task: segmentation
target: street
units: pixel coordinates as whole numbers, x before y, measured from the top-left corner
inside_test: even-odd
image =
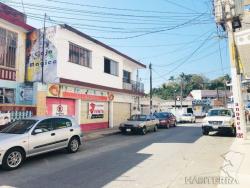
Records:
[[[68,154],[64,151],[58,151],[28,159],[21,168],[13,171],[6,171],[0,170],[0,186],[8,186],[24,188],[45,188],[57,188],[75,187],[94,188],[105,187],[109,188],[124,187],[141,187],[145,188],[160,187],[216,187],[216,184],[206,184],[200,185],[190,179],[201,176],[206,177],[219,176],[223,163],[223,156],[229,149],[234,139],[233,137],[215,134],[208,136],[202,136],[201,131],[200,124],[179,124],[176,128],[166,129],[161,129],[154,133],[149,133],[145,136],[137,135],[125,135],[117,134],[86,142],[77,154]]]

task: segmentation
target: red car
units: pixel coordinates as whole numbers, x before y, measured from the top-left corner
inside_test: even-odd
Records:
[[[166,128],[175,127],[177,123],[176,118],[172,113],[166,112],[161,112],[157,113],[154,113],[154,115],[159,121],[159,123],[158,127]]]

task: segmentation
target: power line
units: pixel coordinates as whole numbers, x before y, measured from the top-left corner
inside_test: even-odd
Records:
[[[183,49],[183,45],[182,47],[174,49],[174,50],[163,53],[158,54],[151,56],[141,58],[141,60],[146,59],[157,57],[158,57],[172,53],[178,52],[179,51]],[[190,50],[186,47],[189,46],[191,44],[192,46],[192,42],[195,42],[196,41],[208,33],[212,31],[205,31],[207,32],[203,33],[191,41],[191,42],[184,46],[186,48],[183,50]]]
[[[73,17],[62,16],[58,16],[52,15],[50,13],[50,17],[64,19],[74,20],[81,21],[89,21],[93,22],[108,23],[124,24],[139,25],[163,25],[163,22],[162,21],[158,23],[154,22],[135,22],[119,21],[114,21],[106,20],[100,19],[102,20],[94,19],[79,18]],[[31,13],[26,13],[33,16],[40,16],[43,14]],[[164,24],[175,23],[177,22],[175,20],[171,20],[167,22],[164,22]],[[204,22],[209,21],[211,21],[207,19],[205,20],[198,20]]]
[[[177,29],[188,24],[190,24],[197,19],[203,15],[204,14],[202,14],[198,16],[193,19],[187,21],[165,29],[161,29],[152,31],[145,32],[141,34],[138,34],[125,37],[108,37],[92,36],[96,38],[109,39],[130,39],[139,37],[151,34],[163,32],[163,31],[167,31]],[[84,26],[85,24],[70,24],[73,25],[81,25],[79,26],[83,25]],[[110,27],[113,29],[122,29],[120,28]],[[92,25],[90,26],[97,27],[101,27],[99,26]],[[29,16],[32,17],[36,17],[34,16]],[[58,21],[53,21],[56,22],[58,23]],[[111,28],[109,27],[104,27],[107,28]],[[89,25],[86,24],[88,27]],[[38,17],[38,18],[42,19],[39,17]]]
[[[179,4],[175,2],[168,0],[164,0],[164,1],[174,5],[181,8],[188,10],[192,10],[190,11],[197,13],[197,11],[188,7],[184,6],[181,4]]]
[[[91,5],[87,4],[73,3],[64,1],[52,0],[46,0],[46,1],[59,3],[62,4],[73,5],[85,7],[97,8],[102,9],[114,10],[123,11],[140,12],[151,13],[155,13],[164,14],[168,13],[168,14],[171,12],[161,11],[157,11],[147,10],[135,9],[121,8],[109,7],[103,6]],[[194,13],[186,13],[189,14],[196,14]]]
[[[113,13],[107,12],[97,11],[93,11],[80,9],[76,9],[66,8],[48,5],[38,4],[29,3],[25,3],[26,6],[34,7],[45,8],[55,10],[60,10],[74,12],[83,12],[91,14],[105,15],[114,16],[126,17],[149,18],[169,18],[169,16],[150,15],[144,15],[126,14]],[[20,3],[15,1],[7,0],[10,4],[20,4]],[[197,15],[204,14],[202,15],[206,15],[209,13],[199,13],[201,14],[197,14]],[[180,15],[181,13],[172,12],[175,14],[179,14]],[[182,15],[186,15],[188,14],[182,13]]]
[[[186,59],[185,57],[185,60],[180,63],[175,67],[167,73],[166,73],[160,76],[163,77],[164,77],[168,74],[170,74],[176,70],[184,64],[193,57],[193,55],[203,47],[212,35],[211,33],[206,39],[206,40],[201,43]]]

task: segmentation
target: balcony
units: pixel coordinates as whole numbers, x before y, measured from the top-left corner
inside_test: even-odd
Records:
[[[128,80],[124,78],[123,79],[123,89],[133,91],[131,92],[138,93],[144,93],[144,84],[140,82],[137,82],[132,80]]]

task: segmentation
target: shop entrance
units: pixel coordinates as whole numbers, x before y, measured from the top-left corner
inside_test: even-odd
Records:
[[[70,99],[56,98],[47,98],[46,101],[47,113],[48,115],[52,115],[56,116],[61,115],[75,116],[75,100]]]

